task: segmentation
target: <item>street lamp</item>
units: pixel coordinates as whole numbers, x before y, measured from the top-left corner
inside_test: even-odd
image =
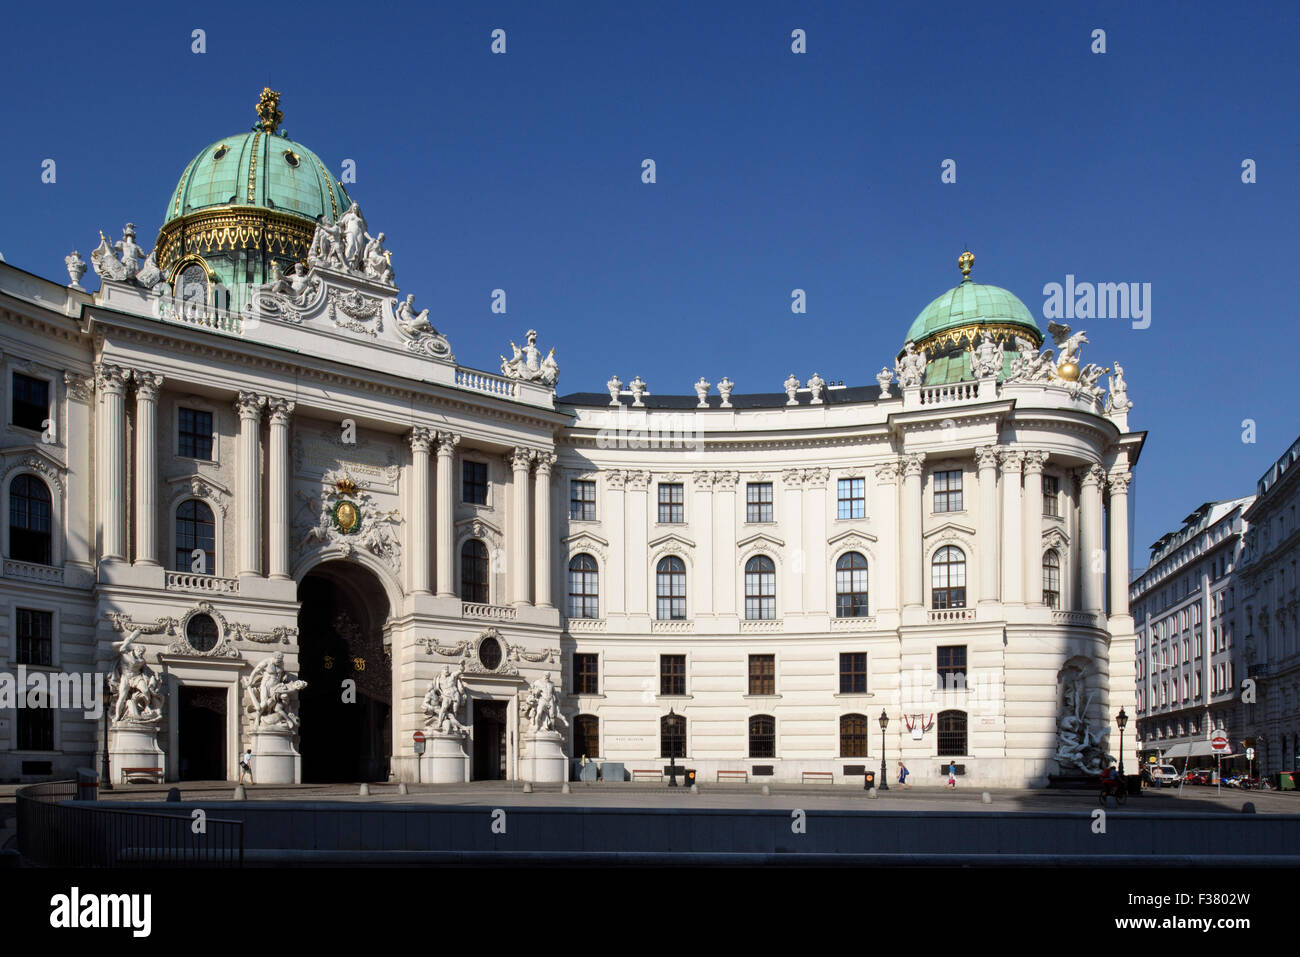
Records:
[[[673,752],[670,756],[669,779],[669,787],[678,787],[676,777],[678,772],[675,763],[675,740]],[[674,709],[671,708],[667,716],[669,728],[674,732],[674,740],[676,729],[676,717]]]
[[[879,720],[882,736],[881,764],[879,790],[888,790],[886,765],[885,756],[885,733],[890,720],[883,708]]]
[[[1124,778],[1124,764],[1123,743],[1124,731],[1128,722],[1128,717],[1122,706],[1120,711],[1116,717],[1116,722],[1120,730],[1120,742],[1119,773],[1120,777]]]
[[[109,748],[109,703],[111,692],[110,676],[106,671],[104,675],[103,716],[103,744],[101,764],[101,779],[100,786],[102,790],[113,790],[110,771]]]

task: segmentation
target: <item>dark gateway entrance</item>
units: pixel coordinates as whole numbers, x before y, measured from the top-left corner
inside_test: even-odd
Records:
[[[484,699],[473,699],[473,780],[504,780],[506,776],[506,703]]]
[[[178,723],[179,779],[183,781],[196,780],[227,780],[226,754],[227,690],[222,688],[180,685],[179,690]]]
[[[389,614],[388,600],[380,583],[370,571],[346,561],[327,561],[311,571],[298,587],[299,617],[300,676],[308,683],[300,697],[301,732],[299,745],[305,783],[387,781],[391,743],[392,659],[384,645],[383,628]],[[355,696],[345,693],[346,680],[355,681]]]

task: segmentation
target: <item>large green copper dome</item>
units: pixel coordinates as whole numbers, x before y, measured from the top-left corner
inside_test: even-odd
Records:
[[[187,166],[171,196],[164,218],[164,223],[207,208],[244,206],[259,207],[315,221],[322,217],[332,222],[349,206],[350,200],[343,188],[315,153],[304,145],[277,134],[260,129],[226,137],[207,146]]]
[[[1002,324],[1025,327],[1028,337],[1041,342],[1042,334],[1029,310],[1019,298],[1009,291],[1000,287],[976,283],[967,277],[959,284],[936,298],[920,312],[908,330],[907,339],[918,343],[939,333],[971,325]]]

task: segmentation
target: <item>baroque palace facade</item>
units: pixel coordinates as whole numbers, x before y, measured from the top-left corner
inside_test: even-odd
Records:
[[[970,279],[973,256],[961,256],[962,280],[917,316],[895,361],[864,387],[790,378],[781,391],[733,394],[734,383],[697,381],[693,395],[658,395],[638,376],[600,391],[557,395],[558,365],[530,332],[494,373],[459,364],[445,335],[397,289],[391,258],[343,187],[309,149],[279,134],[275,94],[265,90],[253,131],[220,139],[193,159],[170,198],[155,250],[146,257],[131,228],[90,255],[101,287],[83,290],[84,260],[69,255],[67,286],[0,264],[0,349],[6,398],[1,465],[0,657],[6,672],[112,673],[107,723],[74,710],[4,706],[0,713],[0,779],[33,778],[98,763],[107,724],[114,780],[129,767],[177,778],[233,779],[246,746],[262,781],[556,779],[542,760],[587,758],[631,771],[686,765],[710,783],[724,770],[799,782],[810,771],[861,784],[863,771],[905,760],[918,783],[936,783],[951,760],[974,785],[1041,785],[1053,774],[1095,773],[1117,751],[1114,715],[1136,712],[1135,633],[1128,607],[1128,484],[1145,436],[1131,431],[1124,374],[1080,361],[1085,334],[1051,323],[1055,350],[1014,294]],[[1126,765],[1136,771],[1135,734],[1125,737]],[[416,756],[414,732],[427,731],[429,752]]]

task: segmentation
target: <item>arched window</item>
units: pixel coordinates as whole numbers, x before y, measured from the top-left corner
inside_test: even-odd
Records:
[[[840,618],[863,617],[868,616],[868,585],[867,562],[864,556],[856,552],[848,552],[838,559],[836,565],[836,616]]]
[[[45,565],[52,565],[52,503],[50,491],[43,481],[33,475],[23,474],[16,477],[10,485],[9,537],[9,557],[14,560]]]
[[[840,757],[868,757],[868,735],[869,731],[867,718],[860,714],[848,714],[840,716]]]
[[[684,620],[686,616],[686,570],[683,560],[675,556],[667,556],[659,562],[656,569],[656,595],[657,599],[656,616],[657,620]]]
[[[661,742],[661,757],[666,758],[686,758],[686,718],[681,715],[673,714],[662,716],[660,724]]]
[[[938,719],[937,750],[938,756],[960,756],[967,754],[967,716],[965,712],[956,710],[940,712]]]
[[[598,569],[596,561],[591,555],[583,553],[573,556],[569,562],[568,613],[569,618],[587,618],[594,619],[599,617],[598,600]]]
[[[573,755],[578,758],[585,756],[590,759],[599,757],[599,718],[594,715],[579,714],[574,718],[573,727]]]
[[[750,559],[745,566],[744,582],[745,586],[745,619],[750,620],[768,620],[775,619],[775,564],[771,558],[760,555]]]
[[[937,551],[932,560],[932,608],[937,609],[962,608],[966,607],[965,596],[965,556],[961,550],[953,546],[944,546]]]
[[[213,512],[207,504],[198,500],[187,500],[177,507],[175,522],[175,571],[216,575],[215,554],[215,525]],[[202,564],[196,564],[195,550],[202,550]]]
[[[1060,609],[1060,555],[1054,548],[1046,552],[1043,557],[1043,600],[1050,609]]]
[[[469,539],[461,547],[461,598],[465,601],[484,604],[489,603],[488,566],[488,549],[482,541],[475,539]]]
[[[774,717],[766,715],[750,716],[748,723],[749,737],[749,758],[775,758],[775,722]]]

